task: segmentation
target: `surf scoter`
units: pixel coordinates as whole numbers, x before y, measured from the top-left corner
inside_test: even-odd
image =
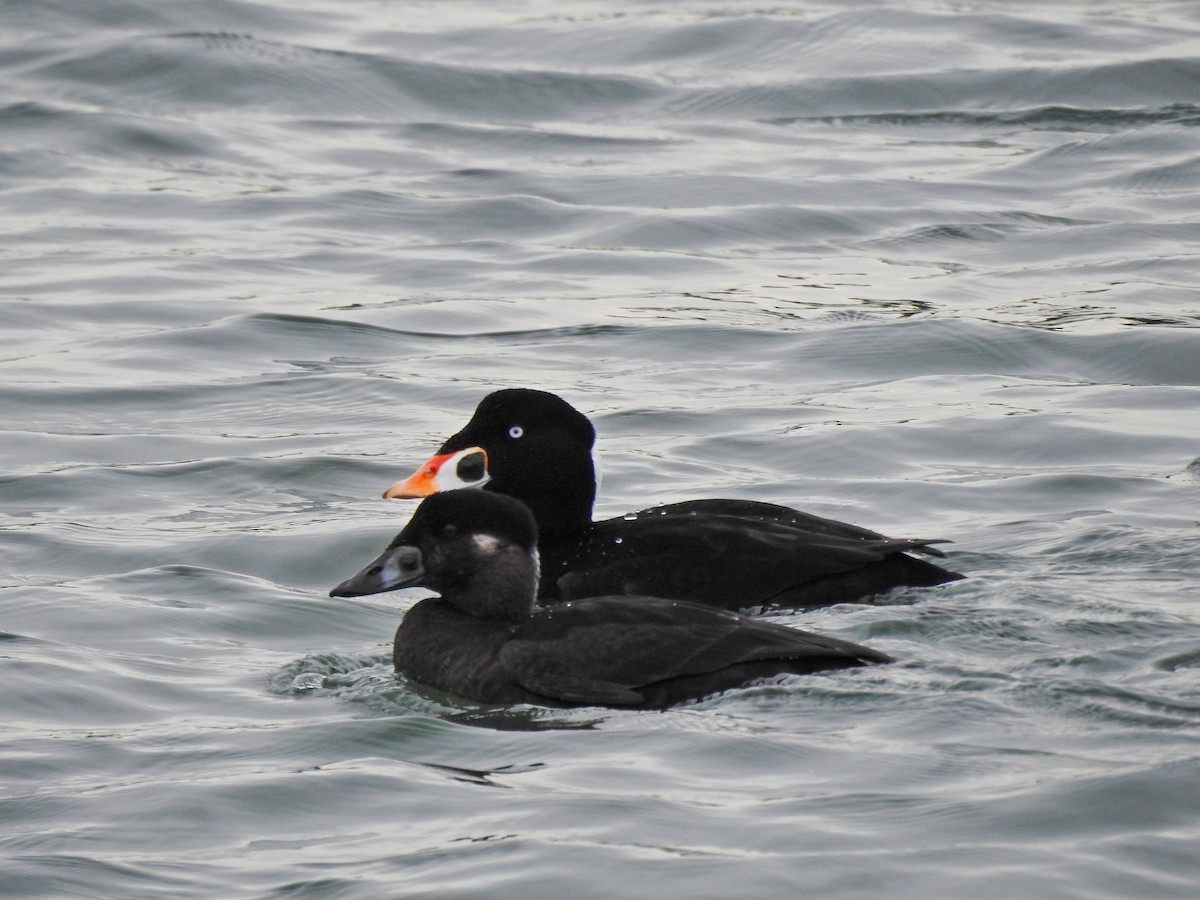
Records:
[[[329,593],[347,598],[411,586],[425,586],[441,595],[419,601],[405,615],[395,635],[393,657],[396,670],[412,680],[478,702],[500,704],[525,703],[556,707],[597,705],[634,708],[662,708],[784,673],[802,674],[893,661],[887,655],[856,644],[750,618],[712,606],[652,597],[599,597],[537,607],[538,558],[535,520],[526,506],[512,497],[475,491],[454,491],[428,497],[382,555]]]
[[[555,394],[531,389],[505,389],[486,395],[465,427],[446,441],[436,455],[407,479],[387,489],[384,498],[417,498],[454,488],[475,487],[515,497],[531,507],[539,528],[542,569],[538,595],[543,604],[603,594],[635,594],[684,599],[736,610],[767,606],[800,609],[864,600],[898,586],[931,586],[965,577],[903,552],[911,550],[944,558],[930,540],[891,538],[857,526],[803,513],[783,506],[747,500],[708,499],[669,504],[602,521],[591,521],[597,484],[592,454],[596,433],[589,419]]]

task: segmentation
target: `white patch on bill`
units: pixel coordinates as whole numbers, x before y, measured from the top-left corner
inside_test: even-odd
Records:
[[[379,580],[381,584],[388,585],[396,584],[404,577],[396,554],[390,554],[381,570]]]
[[[458,474],[459,463],[465,458],[480,452],[479,448],[468,448],[452,455],[441,465],[434,479],[434,484],[439,492],[465,488],[481,488],[491,480],[490,474],[484,469],[482,476],[478,481],[467,481],[460,478]]]

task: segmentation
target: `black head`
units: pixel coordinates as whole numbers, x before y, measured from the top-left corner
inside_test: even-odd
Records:
[[[592,455],[596,433],[588,418],[553,393],[529,389],[505,389],[488,394],[480,403],[466,426],[443,443],[437,455],[407,481],[397,484],[384,493],[387,497],[424,496],[435,491],[471,486],[517,498],[532,509],[544,542],[575,534],[590,524],[597,484]]]
[[[510,497],[489,495],[471,491],[451,491],[432,495],[424,500],[404,528],[397,536],[393,544],[406,543],[416,545],[429,540],[449,540],[461,534],[487,534],[503,540],[518,547],[528,553],[536,549],[537,539],[536,523],[526,506]]]
[[[512,618],[527,614],[534,605],[537,580],[536,523],[527,507],[510,497],[465,490],[437,493],[424,500],[405,527],[374,562],[330,591],[332,596],[359,596],[419,585],[438,592],[448,603],[471,615],[487,618]]]
[[[505,439],[518,443],[524,438],[547,434],[558,434],[568,437],[589,453],[595,441],[595,431],[588,418],[560,397],[550,392],[524,388],[498,390],[486,396],[478,405],[471,419],[463,429],[444,443],[440,452],[445,453],[475,445],[484,446],[491,454],[492,448],[486,445],[491,442],[499,449]]]

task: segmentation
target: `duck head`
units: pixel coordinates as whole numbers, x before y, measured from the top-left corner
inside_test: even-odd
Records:
[[[464,428],[445,441],[437,453],[408,478],[391,486],[384,494],[385,498],[417,498],[443,491],[474,487],[519,499],[531,508],[545,541],[575,533],[590,524],[597,487],[597,473],[593,456],[596,433],[589,419],[557,395],[532,389],[508,389],[494,392],[483,399]]]
[[[528,614],[534,608],[538,575],[537,528],[529,509],[513,498],[477,491],[451,491],[432,495],[423,501],[409,522],[378,558],[330,591],[332,597],[356,597],[409,587],[426,587],[440,594],[444,601],[470,616],[493,619],[516,619]]]

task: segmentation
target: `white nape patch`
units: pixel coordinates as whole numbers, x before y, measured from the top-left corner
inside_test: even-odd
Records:
[[[465,488],[481,488],[492,479],[485,467],[482,478],[475,481],[467,481],[460,478],[458,474],[458,467],[463,458],[480,452],[479,448],[473,447],[455,453],[443,462],[433,480],[435,486],[439,492]]]
[[[505,543],[503,540],[493,535],[485,534],[476,534],[472,536],[472,540],[476,548],[485,555],[490,556],[496,556]]]
[[[534,586],[535,593],[540,583],[540,555],[536,546],[530,551],[530,555],[534,577]]]
[[[601,485],[603,476],[601,462],[597,446],[594,444],[591,452],[593,472],[597,499],[601,494]]]

